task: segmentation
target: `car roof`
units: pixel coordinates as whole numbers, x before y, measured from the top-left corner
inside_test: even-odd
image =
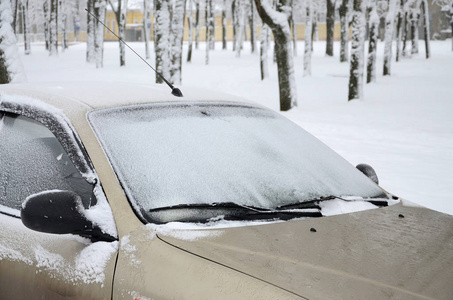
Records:
[[[58,107],[62,108],[71,102],[77,102],[83,105],[86,110],[119,106],[149,103],[166,102],[234,102],[250,104],[255,104],[245,99],[230,95],[213,91],[190,88],[181,88],[184,97],[179,97],[173,96],[169,87],[165,85],[151,84],[147,85],[119,82],[91,82],[70,82],[48,83],[23,83],[0,85],[0,94],[20,95],[40,100]]]

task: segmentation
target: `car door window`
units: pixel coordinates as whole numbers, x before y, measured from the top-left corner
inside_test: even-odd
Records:
[[[3,205],[11,209],[20,210],[23,201],[32,194],[50,190],[71,190],[81,196],[84,206],[88,207],[94,201],[93,186],[86,181],[72,163],[66,152],[51,131],[43,125],[26,117],[12,114],[6,113],[0,116],[0,212]]]

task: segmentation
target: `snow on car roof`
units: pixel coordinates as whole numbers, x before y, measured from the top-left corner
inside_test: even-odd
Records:
[[[37,99],[55,105],[56,96],[63,107],[65,102],[72,101],[78,102],[84,105],[88,110],[93,109],[136,104],[158,102],[189,102],[193,101],[210,102],[235,102],[248,103],[253,104],[250,101],[234,96],[211,91],[188,88],[181,88],[184,97],[176,97],[171,94],[171,89],[165,85],[150,84],[148,85],[117,82],[73,82],[69,83],[28,83],[0,85],[0,93],[17,94]]]

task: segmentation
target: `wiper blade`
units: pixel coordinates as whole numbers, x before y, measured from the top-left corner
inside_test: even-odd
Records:
[[[293,203],[288,204],[279,206],[274,209],[278,210],[299,209],[311,209],[309,208],[317,209],[321,209],[318,203],[322,201],[329,200],[337,199],[339,197],[331,195],[329,196],[324,196],[317,198],[309,199],[311,200],[300,201]]]
[[[160,224],[174,221],[185,222],[208,222],[220,216],[224,220],[236,220],[243,221],[279,219],[280,220],[287,220],[300,217],[323,217],[319,208],[304,208],[280,210],[244,205],[232,202],[218,202],[209,204],[200,203],[190,204],[181,204],[170,206],[149,209],[147,214],[151,222]]]
[[[328,196],[322,196],[318,198],[314,198],[309,200],[301,201],[280,206],[279,206],[274,209],[279,210],[298,209],[302,209],[315,208],[321,210],[321,208],[318,204],[323,201],[338,199],[345,201],[361,201],[368,202],[379,207],[384,207],[388,206],[388,202],[386,199],[378,198],[374,198],[355,200],[348,200],[338,196],[330,195]]]
[[[244,205],[233,202],[216,202],[212,203],[207,204],[203,203],[181,204],[156,208],[147,210],[150,212],[157,212],[167,210],[174,210],[191,208],[212,209],[226,209],[230,208],[239,209],[244,209],[258,212],[271,211],[270,209],[266,208],[252,206]]]

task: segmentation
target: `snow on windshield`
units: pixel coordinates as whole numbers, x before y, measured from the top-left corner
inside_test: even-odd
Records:
[[[151,104],[144,106],[133,106],[93,111],[88,117],[130,199],[143,210],[174,205],[196,203],[231,202],[268,208],[327,195],[373,197],[382,195],[382,190],[343,159],[299,127],[276,113],[263,108],[221,104]]]

